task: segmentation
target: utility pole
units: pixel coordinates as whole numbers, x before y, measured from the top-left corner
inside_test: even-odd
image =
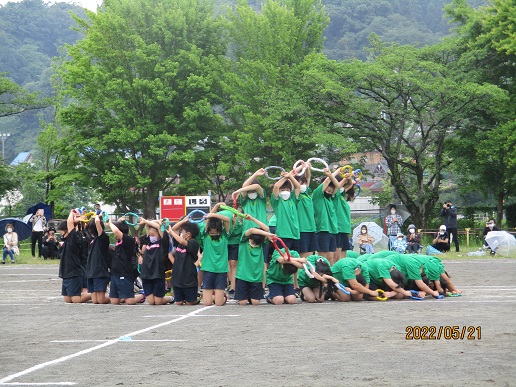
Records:
[[[5,164],[5,142],[10,135],[10,133],[1,133],[0,136],[2,143],[2,163]]]

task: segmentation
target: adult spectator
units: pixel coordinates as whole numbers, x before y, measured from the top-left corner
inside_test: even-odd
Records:
[[[3,253],[3,257],[2,264],[5,264],[7,255],[10,255],[11,263],[15,263],[14,258],[14,253],[18,254],[18,236],[16,232],[14,232],[14,228],[12,224],[6,224],[5,230],[6,232],[3,237],[4,241]]]
[[[393,203],[390,206],[390,215],[386,216],[387,235],[389,239],[389,250],[392,246],[392,243],[396,240],[398,233],[402,233],[401,228],[403,221],[402,217],[396,213],[396,207]]]
[[[42,254],[45,260],[49,258],[53,259],[58,257],[58,251],[59,243],[56,235],[55,234],[55,228],[51,227],[48,231],[43,237]]]
[[[44,209],[38,209],[35,215],[31,218],[32,226],[31,243],[31,247],[32,257],[35,258],[35,245],[37,241],[38,247],[38,258],[42,256],[42,240],[45,228],[46,228],[47,221],[44,215]]]
[[[444,224],[445,224],[447,232],[450,238],[450,246],[452,241],[455,243],[456,252],[459,252],[459,244],[457,230],[458,225],[457,222],[457,208],[453,206],[451,201],[447,200],[444,204],[440,214],[445,220]]]
[[[445,225],[441,225],[438,232],[434,235],[433,243],[431,246],[436,249],[442,252],[446,252],[450,250],[450,244],[449,235],[447,231],[447,229]]]
[[[491,249],[491,255],[495,255],[495,250],[492,249],[486,241],[486,237],[489,232],[492,231],[501,231],[496,226],[496,224],[494,218],[490,218],[486,223],[486,226],[483,231],[483,239],[484,249]]]

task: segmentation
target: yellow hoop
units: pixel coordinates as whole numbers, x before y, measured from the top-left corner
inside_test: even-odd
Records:
[[[349,174],[351,175],[353,172],[353,168],[349,165],[347,165],[340,168],[340,175],[342,178],[346,178],[346,174],[350,173]],[[348,170],[349,172],[345,172]]]
[[[380,294],[384,295],[382,294],[386,293],[381,289],[376,289],[375,291],[380,295],[376,296],[376,299],[380,301],[385,301],[389,298],[387,297],[381,297]]]

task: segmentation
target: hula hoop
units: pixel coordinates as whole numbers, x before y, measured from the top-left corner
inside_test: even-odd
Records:
[[[219,207],[220,209],[229,211],[238,216],[245,218],[246,215],[240,212],[234,208],[230,207],[226,205],[220,205]]]
[[[349,295],[352,293],[348,291],[343,284],[339,283],[335,285],[337,286],[336,287],[344,293],[348,295]]]
[[[432,296],[433,298],[438,299],[444,299],[444,295],[442,294],[437,295],[439,296]]]
[[[463,295],[459,293],[448,292],[447,295],[447,297],[460,297]]]
[[[233,207],[234,209],[238,209],[237,198],[235,198],[237,197],[233,198]]]
[[[329,168],[328,165],[323,159],[319,158],[310,158],[306,161],[307,165],[308,163],[312,164],[312,162],[318,162],[322,164],[327,169]],[[309,168],[314,171],[323,172],[324,172],[324,170],[319,168],[315,168],[312,166]]]
[[[96,215],[95,212],[87,212],[86,214],[80,215],[86,219],[82,219],[82,222],[86,223],[90,221],[92,217]]]
[[[411,299],[421,301],[419,300],[424,300],[424,298],[418,296],[419,292],[419,291],[414,290],[410,290],[410,293],[412,293]]]
[[[167,218],[163,218],[162,221],[161,227],[160,227],[162,232],[165,232],[168,227],[169,227],[170,223],[169,219]]]
[[[360,195],[361,189],[360,185],[359,184],[355,184],[355,187],[358,189],[355,195],[355,197],[358,197]]]
[[[379,294],[376,297],[377,300],[381,301],[385,301],[389,298],[385,296],[383,296],[385,292],[381,289],[376,289],[378,290],[374,290]]]
[[[103,221],[106,223],[108,222],[110,218],[109,219],[109,215],[107,211],[102,211],[101,216]]]
[[[360,179],[362,179],[362,174],[363,176],[361,169],[356,169],[358,170],[352,171],[354,177]],[[358,173],[358,177],[357,175]]]
[[[194,210],[188,214],[188,220],[193,223],[200,223],[204,221],[206,213],[204,211],[197,209]],[[192,215],[197,213],[202,214],[202,217],[200,219],[196,220],[192,219]]]
[[[346,173],[353,174],[353,170],[351,166],[352,165],[347,165],[340,168],[340,176],[343,178],[345,178]],[[345,171],[349,170],[349,172],[345,172]]]
[[[165,277],[166,275],[165,279],[166,281],[170,281],[171,279],[172,270],[168,270],[166,271],[165,272]],[[168,275],[170,276],[167,276]]]
[[[293,166],[293,169],[295,173],[297,176],[301,176],[305,173],[306,167],[303,167],[301,171],[298,173],[295,172],[298,167],[305,162],[303,161],[305,160],[301,160],[301,159],[297,161],[296,162]]]
[[[133,223],[132,223],[126,219],[125,218],[125,223],[129,225],[130,226],[135,226],[139,223],[140,217],[136,214],[132,212],[127,212],[129,213],[124,214],[124,217],[131,216],[136,218],[136,221]]]
[[[272,239],[272,243],[274,247],[278,252],[282,258],[288,261],[290,261],[291,257],[290,252],[288,248],[280,237],[276,237]],[[285,250],[284,254],[280,249],[277,244],[278,240],[279,241]]]
[[[284,168],[283,168],[280,166],[269,166],[263,169],[265,169],[265,177],[266,177],[271,180],[280,180],[281,178],[281,176],[279,176],[275,178],[270,177],[268,173],[268,170],[271,169],[278,169],[282,171],[283,172],[285,172]]]
[[[307,263],[303,263],[303,267],[306,274],[309,278],[314,278],[314,276],[311,272],[310,270],[311,269],[315,271],[315,267],[309,262],[305,262]],[[308,266],[310,266],[310,269],[309,270]]]

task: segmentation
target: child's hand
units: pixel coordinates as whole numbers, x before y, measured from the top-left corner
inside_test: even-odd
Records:
[[[214,217],[215,214],[213,213],[208,213],[203,217],[207,219]]]
[[[328,168],[324,168],[323,171],[324,174],[329,177],[331,174],[331,172]]]
[[[260,176],[264,176],[266,174],[266,170],[263,168],[258,169],[255,173],[255,175]]]
[[[146,219],[145,219],[141,217],[140,218],[138,222],[138,225],[142,225],[146,224]]]

